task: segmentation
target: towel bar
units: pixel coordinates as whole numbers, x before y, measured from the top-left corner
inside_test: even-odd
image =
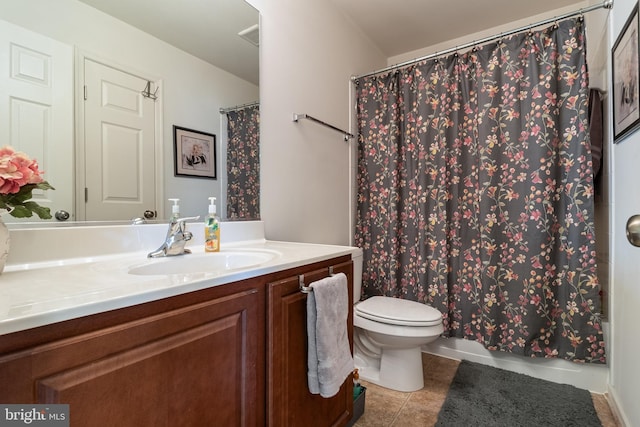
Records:
[[[313,292],[313,288],[306,286],[304,282],[304,275],[302,274],[298,276],[299,282],[299,288],[301,292],[307,294],[311,292]],[[333,268],[333,266],[329,266],[328,269],[329,275],[332,276],[334,275]]]
[[[299,287],[301,292],[306,294],[309,293],[313,291],[314,290],[310,287],[305,286],[304,279],[304,275],[299,275]]]
[[[293,114],[293,122],[297,122],[301,119],[307,119],[311,121],[329,128],[339,132],[343,134],[344,141],[347,142],[351,138],[355,138],[355,135],[349,132],[343,130],[316,118],[311,116],[307,114]]]

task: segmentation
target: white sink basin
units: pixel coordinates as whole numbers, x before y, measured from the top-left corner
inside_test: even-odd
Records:
[[[257,267],[270,261],[277,257],[278,253],[274,251],[240,250],[233,251],[224,251],[213,253],[195,253],[163,258],[150,259],[146,263],[135,266],[129,269],[128,273],[135,275],[171,275],[199,273],[221,273],[234,270]]]

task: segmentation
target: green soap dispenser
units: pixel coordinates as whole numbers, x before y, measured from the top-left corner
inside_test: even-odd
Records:
[[[215,197],[209,197],[210,205],[209,203],[208,215],[205,220],[205,252],[218,252],[220,249],[220,225],[216,213]]]

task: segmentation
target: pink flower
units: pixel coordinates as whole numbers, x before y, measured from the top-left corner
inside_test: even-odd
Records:
[[[30,158],[24,153],[15,151],[11,146],[0,147],[0,211],[6,211],[11,215],[17,218],[25,218],[30,217],[35,213],[42,219],[51,219],[50,208],[40,206],[32,200],[32,193],[33,189],[44,190],[55,190],[41,175],[37,161]]]
[[[21,152],[16,152],[11,146],[0,148],[0,194],[14,194],[19,192],[21,187],[28,184],[36,184],[44,182],[36,160],[31,159],[25,154]]]

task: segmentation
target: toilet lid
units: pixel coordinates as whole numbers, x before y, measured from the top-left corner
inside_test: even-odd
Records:
[[[394,325],[417,326],[434,326],[442,324],[442,314],[434,308],[424,304],[413,301],[389,297],[375,296],[359,303],[355,307],[355,312],[360,316],[375,321]]]

